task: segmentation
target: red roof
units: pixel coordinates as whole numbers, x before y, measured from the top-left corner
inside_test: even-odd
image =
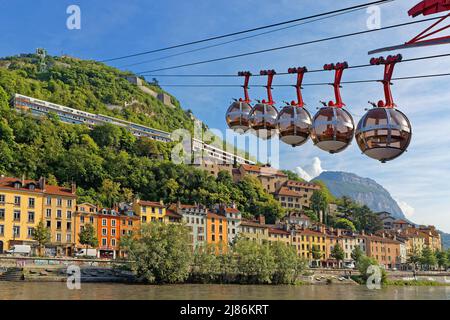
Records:
[[[208,210],[207,217],[208,218],[224,219],[227,219],[224,216],[216,214],[217,213],[209,212]]]
[[[183,218],[181,217],[183,216],[179,214],[169,209],[168,210],[167,208],[166,213],[167,216],[179,219]]]
[[[35,193],[40,193],[58,195],[65,196],[76,197],[75,193],[72,193],[71,188],[62,187],[58,186],[46,185],[44,190],[40,188],[40,184],[39,181],[31,180],[23,180],[18,178],[10,177],[0,177],[0,188],[4,188],[13,190],[17,190]],[[17,182],[20,183],[22,187],[17,188],[13,185]],[[34,190],[30,189],[30,185],[34,185]]]
[[[270,233],[275,234],[280,234],[289,235],[291,234],[287,231],[275,228],[269,228],[269,235]]]
[[[240,211],[236,208],[228,207],[224,209],[226,210],[225,211],[229,213],[240,213]]]
[[[139,204],[143,206],[161,207],[164,207],[164,205],[159,202],[147,201],[143,200],[139,200],[138,203]]]
[[[287,182],[286,180],[286,186],[291,186],[307,188],[312,189],[319,190],[321,189],[320,186],[317,185],[312,183],[301,182],[292,180],[288,180]]]

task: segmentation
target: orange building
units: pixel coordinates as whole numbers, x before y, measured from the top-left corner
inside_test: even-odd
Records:
[[[110,258],[115,259],[118,253],[119,249],[120,232],[121,222],[119,214],[116,210],[112,209],[102,209],[98,211],[97,226],[97,230],[99,245],[99,254],[100,258]]]
[[[207,244],[216,246],[216,251],[224,252],[227,250],[228,238],[228,234],[227,217],[213,213],[208,211],[206,220],[207,224]]]
[[[402,243],[396,240],[378,236],[370,235],[360,236],[365,239],[366,245],[366,250],[367,256],[371,257],[377,260],[380,265],[388,268],[392,268],[401,263],[401,255],[400,244]]]

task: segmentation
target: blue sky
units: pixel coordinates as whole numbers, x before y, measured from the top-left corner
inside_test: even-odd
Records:
[[[157,48],[300,17],[362,3],[365,0],[332,2],[323,0],[239,1],[235,0],[221,1],[200,0],[184,1],[62,1],[17,1],[0,1],[1,56],[32,52],[38,47],[43,47],[56,56],[63,53],[87,59],[103,59]],[[449,205],[450,193],[450,108],[450,77],[396,82],[393,88],[394,99],[401,110],[407,114],[413,126],[413,139],[407,153],[390,163],[382,164],[363,156],[354,142],[346,151],[336,155],[328,155],[313,146],[311,142],[299,148],[281,146],[280,167],[294,170],[298,168],[347,171],[374,179],[388,189],[404,208],[409,218],[418,223],[434,224],[450,233]],[[369,34],[215,63],[168,71],[165,73],[235,73],[239,70],[250,70],[255,73],[262,69],[272,68],[279,71],[286,71],[288,67],[305,65],[312,69],[320,68],[325,63],[347,60],[350,65],[369,63],[367,52],[371,49],[404,42],[427,24],[423,24]],[[194,53],[129,68],[136,72],[309,40],[366,29],[367,13],[363,10],[346,15]],[[181,101],[183,108],[189,108],[212,128],[225,130],[224,113],[232,99],[242,95],[240,88],[167,88]],[[381,84],[345,85],[342,91],[343,99],[357,122],[368,106],[367,100],[377,101],[382,98]],[[395,77],[431,73],[449,72],[450,58],[403,63],[396,66]],[[418,1],[397,1],[381,6],[381,26],[411,21],[406,11]],[[332,99],[331,87],[306,87],[304,97],[310,111],[314,113],[319,101]],[[346,71],[342,80],[349,80],[381,78],[383,70],[380,66]],[[161,84],[203,84],[207,83],[228,84],[241,84],[235,79],[193,79],[159,78]],[[450,46],[446,45],[402,51],[403,57],[408,58],[450,52]],[[66,29],[66,8],[73,4],[81,7],[81,30]],[[111,63],[117,67],[186,50],[182,49]],[[290,88],[276,88],[273,94],[276,102],[294,99],[294,91]],[[332,81],[332,73],[306,74],[305,82]],[[252,98],[262,98],[266,94],[262,88],[255,88],[250,91]],[[288,83],[295,79],[279,76],[273,83]]]

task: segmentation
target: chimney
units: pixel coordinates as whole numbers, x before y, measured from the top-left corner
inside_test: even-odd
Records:
[[[76,183],[72,182],[71,185],[71,193],[74,194],[76,193]]]
[[[23,174],[22,177],[22,181],[21,182],[23,187],[25,184],[25,174]]]
[[[160,205],[164,206],[163,198],[162,200],[161,198],[159,202],[160,204]]]
[[[261,214],[258,216],[258,220],[259,224],[260,224],[264,225],[265,223],[265,216]]]
[[[339,238],[341,236],[342,230],[338,228],[336,230],[336,234]]]
[[[177,211],[180,209],[181,209],[181,204],[180,200],[178,200],[176,205]]]
[[[365,235],[365,233],[364,229],[362,230],[361,231],[361,235]]]
[[[39,188],[43,191],[45,191],[46,187],[46,178],[44,177],[40,177],[39,182]]]

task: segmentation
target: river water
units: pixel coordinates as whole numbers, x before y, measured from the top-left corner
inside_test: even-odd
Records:
[[[369,300],[383,299],[390,300],[397,299],[401,300],[428,299],[443,299],[450,300],[450,286],[434,287],[415,286],[409,287],[398,287],[392,286],[378,290],[369,290],[366,286],[340,285],[319,285],[291,286],[235,285],[193,285],[189,284],[156,286],[154,285],[81,283],[81,290],[69,290],[65,283],[53,282],[0,282],[0,299],[41,299],[45,300],[62,299],[132,299],[167,300],[174,299],[197,300],[203,299],[236,300],[242,299],[257,300],[273,299],[278,300],[298,300],[360,299]]]

